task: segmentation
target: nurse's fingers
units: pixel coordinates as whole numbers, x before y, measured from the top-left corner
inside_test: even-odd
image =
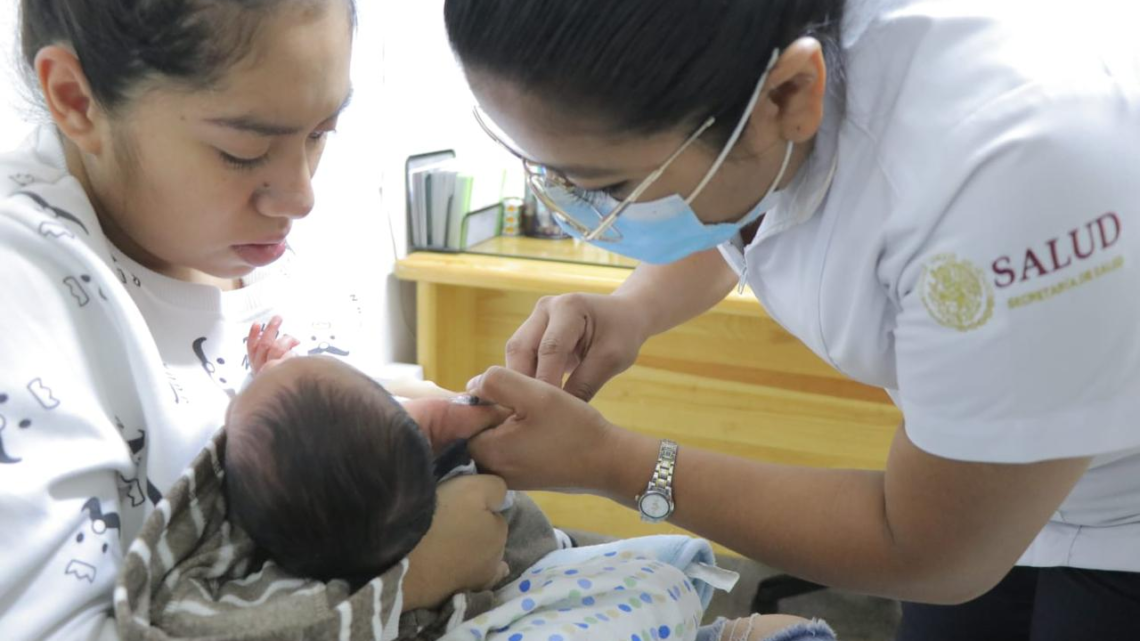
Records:
[[[508,341],[505,347],[505,359],[507,368],[531,377],[535,376],[538,360],[538,349],[545,333],[549,319],[544,302],[540,301],[531,315],[519,328]]]
[[[581,308],[577,310],[563,306],[552,312],[537,350],[537,363],[535,377],[539,380],[551,385],[561,388],[564,375],[568,371],[577,351],[587,333],[589,318]]]
[[[607,353],[603,350],[595,348],[578,365],[567,380],[564,386],[566,392],[587,402],[591,401],[604,385],[622,370],[619,364],[619,357]]]
[[[549,404],[553,399],[554,395],[562,392],[559,388],[526,375],[520,372],[500,367],[493,367],[469,383],[468,392],[484,401],[511,409],[517,417],[523,418],[532,411]]]
[[[562,490],[598,487],[599,482],[612,476],[609,466],[613,458],[606,449],[615,428],[596,409],[556,387],[502,368],[493,368],[476,383],[476,394],[513,409],[513,415],[497,428],[483,432],[469,441],[467,448],[481,469],[503,477],[511,488],[518,490],[535,490],[557,488]]]

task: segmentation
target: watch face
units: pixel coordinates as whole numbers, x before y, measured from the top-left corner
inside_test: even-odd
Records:
[[[647,516],[651,518],[663,518],[669,514],[670,510],[669,502],[667,498],[659,494],[648,494],[642,497],[640,504],[641,511]]]

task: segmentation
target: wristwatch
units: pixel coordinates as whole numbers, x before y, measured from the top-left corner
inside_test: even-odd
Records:
[[[676,461],[679,447],[677,443],[669,440],[662,440],[660,447],[658,461],[652,478],[645,492],[636,498],[638,507],[642,521],[650,523],[660,523],[668,519],[674,511],[675,507],[672,486]]]

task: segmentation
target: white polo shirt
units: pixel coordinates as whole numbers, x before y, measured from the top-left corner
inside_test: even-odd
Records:
[[[1126,29],[1137,23],[1131,3],[1109,2],[1103,10],[1063,3],[1016,0],[852,1],[845,38],[846,80],[829,100],[826,120],[813,154],[743,254],[729,245],[721,249],[746,279],[771,316],[837,369],[860,381],[885,388],[905,414],[907,434],[918,447],[938,456],[964,461],[1018,463],[1096,455],[1095,463],[1022,559],[1021,565],[1140,571],[1140,45]]]

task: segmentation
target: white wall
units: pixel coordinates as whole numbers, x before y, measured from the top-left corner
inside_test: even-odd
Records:
[[[442,17],[443,0],[417,0],[413,2],[358,0],[360,22],[353,62],[354,101],[338,126],[339,133],[330,145],[316,185],[318,203],[311,232],[298,247],[328,252],[330,263],[342,262],[344,242],[355,243],[365,284],[376,293],[378,324],[387,338],[391,359],[409,363],[415,360],[415,287],[392,277],[395,260],[407,254],[405,163],[409,155],[454,148],[463,166],[480,169],[478,176],[497,185],[503,169],[509,169],[518,192],[523,188],[518,162],[479,130],[470,112],[474,102],[448,45]]]
[[[19,144],[33,127],[24,119],[28,110],[24,100],[24,95],[20,90],[20,80],[17,68],[16,19],[18,0],[0,0],[0,150],[7,150]]]
[[[417,0],[413,2],[358,0],[360,22],[353,62],[354,101],[337,128],[316,181],[317,209],[298,229],[294,242],[299,251],[318,255],[334,277],[356,278],[373,296],[376,330],[386,337],[388,359],[407,362],[414,360],[414,288],[397,283],[392,275],[396,257],[406,254],[403,173],[407,155],[453,147],[463,161],[485,168],[515,167],[516,163],[477,128],[469,112],[474,102],[448,47],[442,21],[442,0]],[[0,0],[0,50],[4,53],[0,75],[0,149],[8,149],[19,143],[31,127],[20,115],[24,102],[17,88],[14,35],[17,0]]]
[[[443,0],[416,0],[412,2],[391,2],[376,0],[357,0],[362,9],[362,29],[380,28],[385,79],[381,84],[381,95],[373,105],[352,108],[359,116],[365,110],[376,135],[381,187],[385,196],[383,212],[392,220],[403,256],[406,234],[404,166],[409,155],[454,148],[461,163],[469,169],[478,168],[477,182],[496,181],[504,168],[512,172],[507,194],[513,189],[522,190],[522,176],[518,161],[486,136],[475,122],[471,110],[475,103],[448,45],[443,20]],[[398,295],[389,294],[389,309],[397,324],[401,313],[411,321],[414,317],[414,288],[404,283]]]

